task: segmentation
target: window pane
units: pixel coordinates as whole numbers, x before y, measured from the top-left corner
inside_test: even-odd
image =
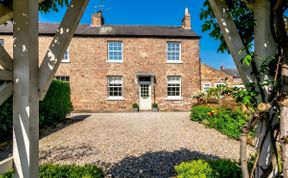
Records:
[[[114,76],[116,77],[108,77],[108,91],[109,97],[121,97],[122,95],[122,77]]]
[[[171,61],[175,61],[180,60],[180,42],[168,42],[167,49],[167,59]]]
[[[123,51],[122,46],[122,42],[108,42],[108,60],[122,60],[122,55]]]

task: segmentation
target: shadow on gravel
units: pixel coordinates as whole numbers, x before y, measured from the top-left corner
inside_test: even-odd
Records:
[[[199,152],[193,151],[186,149],[182,149],[172,152],[163,151],[157,152],[148,152],[138,157],[131,156],[124,159],[108,168],[107,173],[107,177],[124,178],[124,177],[143,178],[166,178],[171,177],[176,175],[174,168],[174,166],[179,164],[184,161],[188,161],[196,159],[219,159],[219,157],[212,155],[207,155]]]
[[[46,137],[53,133],[65,128],[66,127],[71,125],[82,121],[90,117],[92,115],[86,114],[82,114],[84,115],[79,115],[71,117],[72,118],[67,118],[65,122],[59,124],[55,127],[51,127],[43,129],[40,132],[40,138]]]
[[[80,115],[74,116],[68,119],[63,123],[59,124],[55,127],[56,126],[46,128],[41,130],[40,133],[40,138],[46,137],[66,127],[71,125],[82,121],[86,119],[92,115],[86,114],[82,114],[84,115]],[[4,143],[0,143],[0,161],[5,159],[11,156],[12,156],[12,139]]]

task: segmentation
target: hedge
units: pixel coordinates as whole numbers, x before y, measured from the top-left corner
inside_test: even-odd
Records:
[[[64,121],[66,117],[73,109],[70,94],[70,88],[69,83],[63,81],[53,80],[50,87],[44,100],[40,102],[39,109],[39,124],[40,130],[49,126],[54,126]],[[12,96],[8,100],[3,103],[0,107],[0,141],[5,141],[12,137],[13,114],[12,105]]]
[[[235,139],[239,139],[241,134],[241,130],[244,125],[245,125],[246,121],[246,116],[245,116],[239,111],[234,111],[228,108],[221,107],[215,108],[214,108],[207,106],[199,105],[197,106],[193,106],[191,110],[191,120],[194,121],[200,122],[211,128],[215,128],[216,129],[225,135],[231,138]]]
[[[95,165],[89,164],[87,164],[83,166],[75,165],[69,165],[49,164],[47,163],[40,166],[39,175],[40,178],[103,178],[104,174],[102,170]],[[0,178],[12,178],[13,176],[13,170],[2,175],[0,175]]]
[[[208,161],[202,160],[195,160],[188,162],[183,162],[179,165],[175,166],[175,169],[177,174],[177,178],[241,178],[242,176],[240,165],[237,162],[229,160],[224,159],[221,159],[217,160],[206,160]]]

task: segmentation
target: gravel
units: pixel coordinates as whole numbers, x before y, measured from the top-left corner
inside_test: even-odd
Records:
[[[175,176],[174,166],[184,161],[200,158],[207,159],[212,159],[225,158],[238,160],[240,143],[223,135],[216,130],[207,128],[201,124],[190,121],[188,112],[142,112],[138,113],[112,113],[74,114],[74,119],[79,121],[51,134],[40,140],[40,158],[41,162],[49,162],[65,164],[77,163],[76,164],[94,163],[103,168],[108,177],[168,177]],[[249,153],[254,150],[249,146]]]

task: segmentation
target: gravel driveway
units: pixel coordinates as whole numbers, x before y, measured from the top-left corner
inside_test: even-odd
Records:
[[[189,113],[185,112],[159,112],[155,113],[149,112],[141,112],[139,113],[108,113],[84,114],[75,115],[74,119],[83,119],[82,121],[75,123],[52,134],[40,140],[40,152],[41,162],[74,163],[82,164],[87,163],[95,163],[104,168],[109,177],[169,177],[175,175],[173,166],[183,161],[199,158],[211,159],[222,158],[239,159],[239,142],[228,138],[213,129],[206,128],[201,124],[189,121]]]

